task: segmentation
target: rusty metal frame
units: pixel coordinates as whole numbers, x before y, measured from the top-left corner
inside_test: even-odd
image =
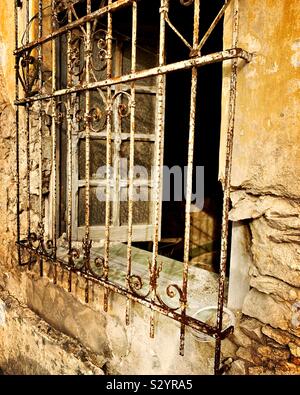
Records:
[[[104,287],[104,311],[108,311],[108,301],[109,291],[126,296],[126,324],[130,325],[130,309],[132,300],[151,309],[150,324],[150,336],[155,337],[154,313],[158,312],[180,323],[180,354],[184,355],[185,329],[189,327],[212,336],[216,339],[214,373],[221,374],[224,368],[221,363],[221,341],[232,331],[232,327],[222,330],[228,239],[228,218],[230,199],[230,186],[237,78],[238,60],[251,61],[251,54],[238,47],[238,0],[226,0],[206,34],[200,39],[200,0],[179,0],[182,6],[194,6],[194,16],[193,43],[189,43],[169,19],[170,0],[161,0],[160,15],[159,66],[141,71],[136,71],[137,12],[138,0],[107,0],[102,2],[99,9],[92,13],[92,0],[86,0],[86,15],[80,18],[76,14],[73,3],[68,1],[66,25],[59,27],[57,0],[51,0],[51,33],[43,36],[43,0],[32,0],[38,3],[38,37],[30,42],[30,0],[21,3],[15,0],[15,39],[16,99],[17,226],[17,242],[19,265],[30,267],[39,261],[41,277],[44,263],[52,264],[54,283],[57,283],[57,266],[63,267],[68,273],[69,292],[72,292],[72,278],[75,273],[82,275],[86,282],[85,301],[89,302],[89,285],[92,281]],[[190,230],[190,210],[192,191],[193,165],[197,91],[197,69],[213,63],[231,61],[231,78],[230,85],[224,190],[217,320],[216,326],[211,326],[187,315]],[[123,287],[110,281],[110,232],[111,228],[110,175],[107,170],[106,190],[104,255],[91,259],[92,242],[90,235],[90,140],[96,109],[91,106],[91,90],[97,90],[106,106],[106,165],[112,164],[112,120],[116,98],[124,91],[113,94],[113,87],[129,82],[130,87],[126,94],[129,99],[126,111],[130,118],[129,181],[127,260],[126,279]],[[165,291],[169,298],[178,297],[178,305],[172,308],[160,297],[158,290],[159,275],[161,270],[158,253],[161,202],[165,117],[165,96],[166,74],[180,70],[191,70],[190,118],[189,122],[187,187],[182,285],[170,284]],[[137,105],[136,94],[136,82],[147,77],[157,77],[156,114],[156,129],[157,145],[155,153],[153,248],[152,259],[149,263],[149,290],[142,278],[135,274],[132,265],[133,195],[133,172],[136,134],[135,111]],[[72,218],[73,214],[72,187],[73,158],[72,131],[83,121],[85,140],[85,232],[81,250],[74,247],[72,239]],[[67,165],[67,238],[68,252],[66,261],[58,256],[57,208],[59,204],[57,160],[58,153],[57,126],[66,116],[68,157]],[[132,34],[131,69],[130,74],[112,77],[112,66],[113,14],[124,7],[132,7]],[[39,157],[38,161],[39,177],[38,209],[39,221],[37,228],[32,230],[31,182],[32,161],[30,149],[31,139],[31,110],[34,102],[38,102],[39,124]],[[45,230],[46,217],[43,190],[43,119],[47,109],[51,119],[52,157],[51,184],[51,230],[47,236]],[[207,55],[201,57],[201,49],[231,2],[233,6],[233,44],[231,49]],[[106,76],[105,80],[97,80],[93,71],[92,46],[94,24],[101,18],[106,18],[107,31],[99,46],[101,62],[105,62]],[[167,28],[172,29],[190,50],[190,58],[176,63],[167,64],[165,54]],[[63,89],[57,87],[57,49],[56,40],[64,34],[67,38],[67,87]],[[43,76],[43,45],[50,42],[52,50],[51,66],[52,75],[51,92],[45,92]],[[84,40],[84,69],[78,71],[77,53],[73,46],[76,29],[80,29]],[[26,43],[19,47],[19,13],[25,9]],[[84,93],[85,101],[84,115],[76,112],[76,93]],[[21,173],[20,165],[22,150],[20,146],[21,137],[25,139],[26,146],[24,151],[26,166],[25,178]],[[26,213],[26,229],[22,232],[21,215],[24,208]],[[25,115],[25,123],[21,125],[21,111]],[[20,84],[24,93],[20,98]],[[22,189],[25,180],[25,197]],[[121,115],[125,108],[118,109]],[[37,92],[32,88],[37,85]]]

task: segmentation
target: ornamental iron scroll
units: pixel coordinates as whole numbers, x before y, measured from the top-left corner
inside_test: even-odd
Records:
[[[194,8],[194,26],[193,43],[189,43],[169,19],[169,10],[174,2],[167,0],[160,0],[160,7],[156,9],[160,19],[159,65],[138,71],[136,46],[139,16],[137,11],[140,3],[148,0],[108,0],[99,2],[68,0],[51,0],[49,19],[44,25],[43,0],[23,0],[21,11],[19,2],[15,0],[16,42],[16,138],[17,193],[17,240],[19,264],[30,269],[38,263],[42,277],[44,265],[48,264],[53,270],[53,282],[57,283],[57,267],[68,272],[68,290],[72,292],[73,274],[79,274],[85,279],[85,299],[88,303],[90,283],[96,283],[104,288],[103,308],[107,312],[109,293],[115,292],[126,297],[126,324],[130,323],[131,301],[137,302],[150,309],[150,336],[155,337],[155,326],[154,313],[158,312],[180,323],[180,355],[184,354],[186,327],[208,334],[216,339],[215,356],[215,374],[221,374],[224,368],[221,363],[221,342],[234,328],[222,329],[228,237],[228,222],[230,186],[238,61],[249,62],[252,56],[246,51],[238,47],[238,0],[226,0],[206,33],[200,39],[200,0],[180,0],[180,5]],[[210,325],[189,316],[187,309],[188,295],[190,207],[193,173],[195,125],[197,106],[197,68],[224,61],[231,62],[226,159],[224,189],[217,325]],[[188,142],[188,160],[184,258],[180,283],[171,282],[166,284],[162,282],[164,268],[158,253],[162,183],[161,170],[163,163],[163,154],[165,119],[165,98],[166,75],[181,70],[191,70],[190,120]],[[105,161],[108,169],[113,161],[113,145],[120,145],[121,137],[113,134],[113,117],[126,118],[130,126],[129,141],[129,155],[130,171],[127,234],[127,254],[124,283],[116,282],[110,275],[113,263],[111,259],[111,236],[110,175],[108,170],[106,180],[106,200],[102,209],[105,215],[104,235],[96,242],[91,237],[91,207],[90,200],[93,181],[89,171],[93,158],[91,154],[91,138],[99,138],[106,143]],[[132,248],[133,234],[133,172],[136,136],[136,111],[138,107],[138,82],[153,76],[157,82],[155,99],[156,103],[155,157],[153,215],[153,251],[147,265],[147,274],[142,275],[136,271]],[[113,16],[126,6],[131,12],[131,71],[127,74],[113,76],[114,39]],[[77,147],[74,143],[80,134],[85,138],[85,179],[82,185],[85,189],[84,199],[84,236],[79,241],[73,231],[73,223],[77,208],[73,199],[74,168]],[[201,56],[201,49],[230,3],[233,7],[233,41],[231,49]],[[175,63],[166,63],[166,29],[167,25],[176,33],[190,50],[190,58]],[[58,210],[62,203],[59,168],[59,158],[65,154],[66,180],[64,189],[65,197],[65,229],[61,230]],[[46,193],[43,188],[44,145],[51,154],[51,191]],[[37,6],[38,38],[32,41],[29,33],[30,17],[30,2]],[[45,93],[43,68],[46,61],[51,63],[51,93]],[[36,102],[38,114],[38,134],[33,136],[31,125],[31,105]],[[66,75],[66,86],[59,86],[58,58],[65,63]],[[38,171],[38,197],[32,193],[33,170]],[[66,152],[62,153],[58,148],[63,129],[66,142]],[[51,130],[51,144],[42,133],[45,123]],[[21,37],[19,22],[25,16],[26,33]],[[66,43],[66,54],[59,53],[59,42],[63,38]],[[79,3],[86,8],[82,15],[76,7]],[[33,155],[32,145],[37,147],[38,155]],[[50,54],[44,50],[47,43],[51,48]],[[51,26],[51,30],[47,32],[45,26]]]
[[[34,87],[38,80],[38,74],[41,67],[41,63],[37,59],[37,58],[31,55],[26,51],[20,58],[20,67],[18,67],[18,77],[20,81],[26,97],[34,95],[38,93],[37,89],[34,90]]]

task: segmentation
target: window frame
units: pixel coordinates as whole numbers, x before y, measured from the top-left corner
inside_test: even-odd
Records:
[[[112,38],[112,20],[114,12],[126,6],[131,6],[133,16],[132,41],[135,42],[138,2],[134,0],[108,0],[107,5],[102,4],[98,10],[91,12],[91,0],[87,0],[88,14],[85,18],[68,18],[68,25],[59,29],[54,22],[52,34],[43,36],[43,0],[37,0],[38,8],[38,40],[30,41],[29,27],[26,32],[26,44],[19,46],[19,2],[15,1],[16,31],[16,108],[17,203],[17,240],[19,265],[30,267],[38,261],[42,277],[44,264],[53,265],[55,283],[57,266],[61,265],[69,272],[69,291],[72,291],[72,276],[74,272],[82,274],[86,281],[86,301],[88,301],[89,282],[94,282],[104,286],[104,310],[108,311],[108,297],[111,290],[127,297],[126,312],[126,322],[129,323],[130,302],[134,301],[150,308],[150,336],[154,338],[154,311],[158,312],[180,323],[180,355],[184,354],[186,326],[203,333],[209,334],[215,338],[215,374],[221,374],[226,366],[221,364],[221,341],[229,335],[233,328],[222,329],[228,238],[228,218],[230,203],[230,186],[238,64],[239,59],[249,63],[251,55],[246,51],[238,47],[238,0],[227,0],[207,32],[199,42],[199,28],[200,0],[180,0],[182,6],[194,6],[194,24],[193,45],[189,44],[173,25],[168,16],[169,4],[168,0],[161,0],[160,15],[160,39],[159,66],[138,72],[134,66],[131,73],[121,77],[112,78],[111,72]],[[164,122],[165,90],[165,77],[167,73],[186,69],[192,69],[188,165],[188,192],[186,202],[185,254],[183,265],[182,285],[171,284],[166,288],[167,297],[172,298],[177,295],[179,300],[179,306],[175,308],[170,306],[163,301],[157,291],[157,284],[161,270],[158,261],[158,252],[162,183],[161,167],[156,171],[154,208],[155,216],[153,238],[153,253],[149,273],[149,293],[142,293],[144,283],[142,279],[133,272],[130,251],[132,247],[132,232],[128,231],[128,262],[125,286],[112,283],[109,278],[109,255],[110,239],[109,204],[106,204],[106,220],[104,250],[104,255],[91,262],[91,245],[89,221],[87,225],[81,253],[72,243],[72,173],[73,145],[68,126],[68,235],[66,260],[58,256],[57,221],[52,221],[52,240],[48,239],[45,233],[45,207],[43,203],[43,119],[45,112],[43,105],[50,102],[52,112],[53,164],[52,185],[53,189],[51,216],[56,217],[57,189],[56,149],[57,145],[56,120],[59,116],[56,105],[59,97],[65,95],[68,101],[74,92],[85,91],[89,98],[90,89],[106,87],[111,100],[112,94],[112,86],[126,82],[131,84],[131,93],[135,94],[134,81],[155,75],[158,79],[157,100],[157,128],[158,147],[156,151],[156,165],[162,163]],[[210,325],[187,315],[188,258],[189,246],[190,204],[193,162],[193,144],[195,125],[197,68],[205,65],[231,60],[231,71],[225,170],[220,268],[217,317],[216,325]],[[107,16],[108,73],[106,80],[92,84],[88,77],[85,86],[70,86],[66,89],[56,90],[56,57],[52,55],[52,94],[43,93],[43,74],[41,66],[43,59],[42,45],[51,41],[53,54],[56,50],[55,42],[58,37],[66,32],[69,37],[72,29],[84,25],[89,36],[92,21],[101,16]],[[38,102],[39,120],[38,136],[39,156],[39,185],[38,189],[39,223],[34,225],[31,216],[31,182],[32,161],[30,148],[31,128],[30,124],[31,112],[30,105]],[[233,34],[233,48],[213,54],[201,56],[201,47],[230,4],[232,4]],[[168,25],[188,47],[192,48],[189,59],[173,64],[165,64],[165,30]],[[24,197],[21,190],[21,181],[25,183],[25,195],[24,204],[27,221],[21,224],[21,201]],[[25,0],[25,19],[27,28],[30,23],[30,0]],[[20,155],[25,153],[26,163],[25,178],[20,167]],[[110,123],[107,133],[107,146],[111,145],[111,113],[107,112]],[[37,71],[38,92],[32,92],[32,80],[35,76]],[[70,123],[71,102],[69,100],[66,121]],[[25,130],[20,127],[21,111],[25,119]],[[25,138],[25,151],[20,148],[20,138]],[[20,97],[20,82],[26,94]],[[101,276],[96,272],[95,266],[102,269]],[[131,147],[133,142],[134,133],[131,128]],[[108,147],[107,165],[111,160]],[[89,185],[89,170],[86,174],[87,185]],[[73,4],[69,3],[68,16]],[[53,10],[56,0],[52,0]],[[87,139],[90,133],[87,127]]]

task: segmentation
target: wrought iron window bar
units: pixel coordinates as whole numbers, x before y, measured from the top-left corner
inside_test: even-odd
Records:
[[[185,332],[186,326],[215,337],[215,374],[221,374],[224,368],[220,363],[221,341],[231,333],[232,327],[222,330],[228,236],[228,217],[230,202],[230,184],[236,95],[238,59],[250,62],[251,54],[238,47],[238,0],[226,0],[206,34],[201,39],[199,34],[200,18],[200,0],[178,0],[183,6],[194,6],[193,43],[189,43],[173,24],[169,17],[170,0],[160,0],[159,66],[138,71],[136,66],[137,14],[138,0],[114,0],[99,1],[99,8],[92,12],[92,0],[86,0],[86,15],[79,18],[74,9],[75,0],[47,0],[51,11],[52,28],[51,33],[43,35],[43,12],[46,0],[37,0],[38,39],[30,42],[30,0],[15,1],[16,47],[15,51],[16,93],[17,217],[17,240],[19,265],[30,267],[38,261],[42,277],[44,264],[48,263],[53,266],[55,284],[57,280],[57,265],[62,266],[69,274],[69,291],[72,291],[72,275],[77,272],[86,279],[86,303],[89,299],[89,282],[97,283],[104,287],[104,310],[108,311],[108,298],[110,290],[127,297],[126,314],[126,325],[130,323],[130,302],[135,301],[151,309],[150,336],[154,337],[154,312],[158,312],[180,323],[180,355],[184,354]],[[217,318],[215,327],[191,317],[187,313],[190,227],[196,106],[197,74],[198,67],[231,60],[231,69],[226,156],[222,224]],[[130,84],[130,91],[126,93],[128,100],[128,108],[119,108],[119,112],[126,111],[130,118],[129,188],[128,215],[127,270],[126,283],[122,286],[110,280],[110,188],[106,194],[104,255],[91,259],[92,241],[90,235],[90,141],[93,120],[99,115],[91,105],[91,90],[105,88],[106,117],[106,164],[111,166],[112,116],[115,96],[112,88],[125,83]],[[161,171],[165,121],[165,86],[167,74],[179,70],[191,70],[191,86],[188,152],[187,190],[185,216],[184,255],[182,277],[182,285],[170,284],[165,292],[169,298],[178,297],[178,306],[170,308],[157,292],[160,269],[158,251],[161,191],[162,185]],[[153,247],[152,259],[149,263],[149,290],[144,291],[144,280],[133,272],[132,261],[133,197],[133,174],[135,143],[136,82],[149,77],[157,77],[156,115],[157,119],[156,131],[158,145],[156,152]],[[85,235],[82,244],[82,252],[74,246],[72,238],[72,168],[73,164],[72,129],[76,121],[84,124],[85,142]],[[64,116],[67,121],[68,156],[67,165],[67,235],[68,249],[67,260],[58,255],[57,208],[59,204],[57,156],[57,126]],[[131,73],[117,77],[112,77],[113,14],[125,7],[132,7],[132,28]],[[30,147],[30,136],[31,108],[36,103],[38,107],[38,147],[39,157],[38,161],[39,181],[38,202],[39,220],[34,232],[31,214],[31,182],[32,161]],[[47,118],[50,126],[52,143],[51,196],[51,238],[45,239],[45,206],[43,202],[43,124]],[[202,56],[201,49],[228,7],[233,2],[233,43],[230,49]],[[99,42],[100,61],[105,63],[106,77],[98,81],[93,73],[92,56],[93,23],[101,18],[106,18],[106,34]],[[190,58],[176,63],[166,64],[165,49],[166,30],[169,26],[190,51]],[[57,51],[56,40],[65,34],[67,38],[67,88],[57,90]],[[84,40],[84,80],[73,78],[77,67],[76,58],[78,54],[72,46],[72,34],[75,29],[82,29]],[[51,77],[52,85],[51,92],[45,93],[42,66],[45,59],[42,46],[50,42],[52,55]],[[85,111],[80,116],[73,111],[75,94],[80,92],[85,95]],[[26,26],[23,45],[19,47],[19,14],[23,8]],[[64,6],[68,17],[66,25],[59,27],[58,13]],[[21,231],[21,218],[23,211],[26,215],[26,236]],[[21,155],[25,157],[26,169],[24,177],[21,167]],[[65,98],[66,109],[65,115],[61,110],[62,98]],[[21,126],[21,111],[24,111],[24,132]],[[107,170],[107,186],[111,176]],[[20,96],[20,84],[24,93],[23,97]]]

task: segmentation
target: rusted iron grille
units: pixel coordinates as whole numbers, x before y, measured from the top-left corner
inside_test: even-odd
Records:
[[[216,338],[215,355],[215,374],[221,374],[220,357],[221,341],[231,332],[232,327],[222,331],[223,310],[227,252],[229,201],[238,59],[250,62],[250,54],[238,47],[238,1],[234,0],[233,27],[233,44],[231,49],[201,56],[201,49],[231,2],[226,1],[205,35],[201,39],[199,34],[200,18],[200,0],[177,0],[183,6],[194,7],[193,41],[191,45],[169,19],[169,9],[173,3],[168,0],[160,0],[159,66],[137,71],[136,47],[138,22],[137,13],[139,0],[126,0],[86,1],[86,14],[79,18],[74,7],[76,0],[15,0],[16,45],[15,56],[16,80],[17,200],[17,242],[20,265],[30,267],[37,262],[43,276],[43,265],[47,263],[53,266],[55,284],[57,280],[57,265],[68,271],[69,292],[72,290],[72,275],[77,272],[86,279],[86,303],[89,299],[89,281],[101,284],[104,288],[104,310],[108,311],[108,297],[111,290],[127,297],[126,314],[126,325],[130,323],[130,302],[135,301],[151,309],[150,336],[154,338],[154,313],[158,312],[180,322],[180,355],[184,354],[185,332],[187,326]],[[225,172],[224,187],[217,322],[215,327],[195,319],[187,314],[190,228],[196,105],[197,68],[223,61],[231,61],[231,73]],[[162,299],[157,290],[160,269],[158,261],[158,251],[162,182],[161,171],[165,121],[165,94],[166,74],[183,69],[191,69],[191,84],[186,209],[182,285],[170,284],[165,292],[170,298],[179,297],[178,306],[170,307]],[[94,122],[98,122],[100,117],[104,117],[106,124],[106,165],[112,165],[112,122],[115,102],[121,95],[126,95],[127,105],[119,105],[118,111],[120,118],[125,112],[130,118],[129,186],[127,256],[127,273],[124,287],[110,280],[110,219],[111,215],[110,188],[106,188],[104,255],[96,258],[91,257],[92,241],[90,235],[90,138]],[[156,109],[156,132],[158,146],[155,151],[153,248],[152,259],[149,263],[149,291],[144,291],[144,280],[133,272],[132,261],[133,198],[133,174],[135,143],[136,82],[154,76],[157,80]],[[80,124],[85,136],[85,233],[81,250],[74,247],[72,236],[72,219],[74,209],[72,201],[72,179],[74,148],[72,144],[72,133]],[[57,207],[60,203],[57,161],[58,152],[57,129],[65,117],[67,128],[67,202],[66,229],[68,253],[66,259],[61,259],[57,253],[58,228]],[[132,9],[131,70],[129,74],[113,77],[113,15],[126,6]],[[38,114],[38,131],[37,142],[39,155],[37,168],[39,173],[38,203],[39,221],[32,221],[31,182],[32,163],[31,140],[31,115],[33,106]],[[45,205],[43,201],[43,127],[46,122],[51,126],[51,214],[45,212]],[[190,58],[176,63],[166,64],[165,39],[167,27],[172,29],[190,50]],[[57,39],[66,36],[66,54],[67,87],[57,89]],[[105,20],[105,30],[98,39],[98,61],[106,75],[101,79],[96,79],[95,70],[99,66],[94,62],[92,48],[97,22]],[[42,70],[47,55],[43,52],[46,44],[51,47],[47,61],[51,63],[50,91],[45,89],[47,81]],[[91,103],[91,92],[96,90],[105,102],[106,110],[104,114]],[[77,31],[81,31],[84,45],[84,73],[80,68],[80,52],[76,46]],[[35,7],[37,12],[35,20],[37,37],[31,41],[30,28],[32,21],[30,10]],[[47,7],[51,12],[51,28],[44,33],[43,12]],[[76,110],[76,96],[81,92],[85,97],[84,113]],[[125,83],[130,84],[130,91],[115,93],[114,87]],[[45,215],[51,216],[51,229],[45,232]],[[67,19],[62,26],[59,16],[63,10]],[[19,32],[21,22],[26,28],[20,41]],[[25,159],[25,177],[21,170],[22,154]],[[26,232],[21,231],[21,221],[23,228],[26,221]],[[107,186],[111,176],[107,170]],[[91,8],[97,4],[98,8]]]

